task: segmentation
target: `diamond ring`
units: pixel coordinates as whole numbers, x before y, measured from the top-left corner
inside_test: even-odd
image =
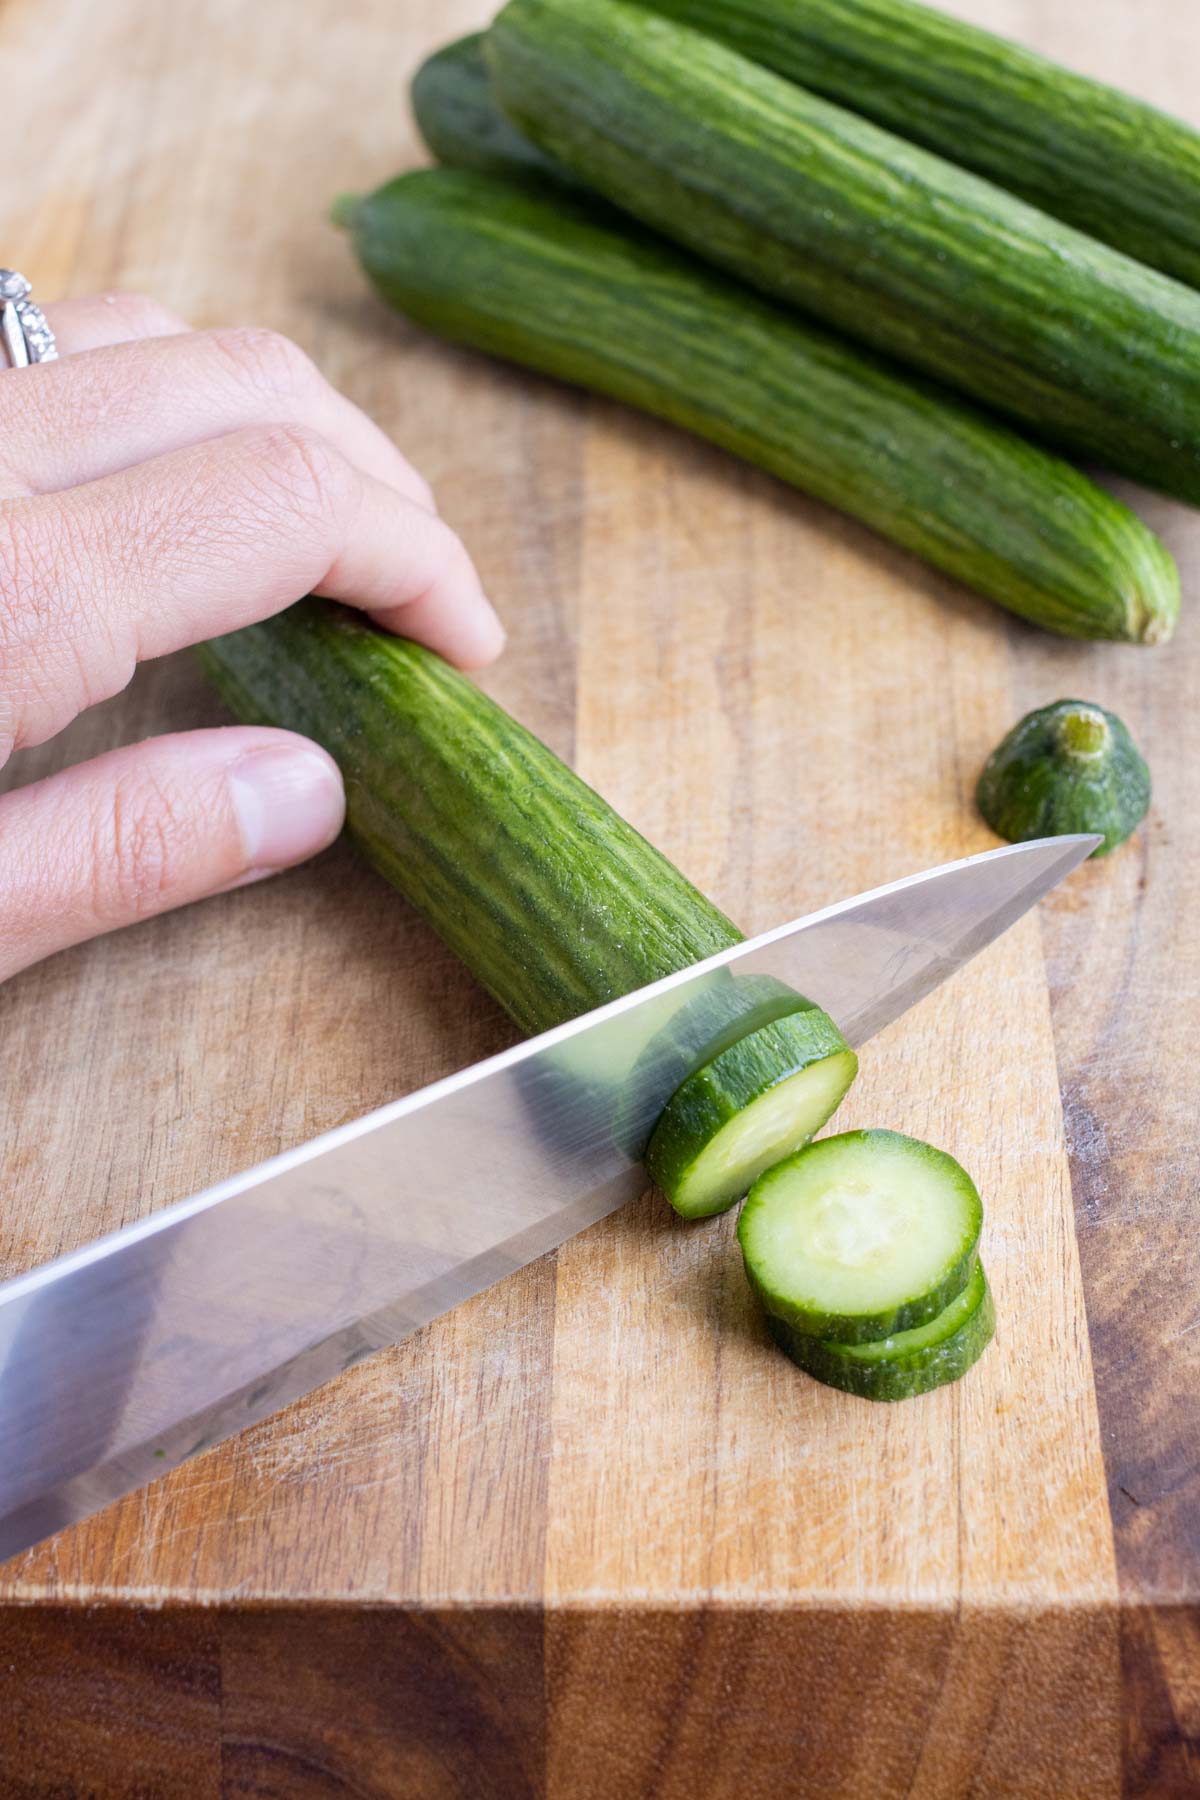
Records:
[[[15,368],[56,359],[58,354],[53,333],[40,307],[30,300],[30,282],[16,271],[0,268],[0,342],[9,366]]]

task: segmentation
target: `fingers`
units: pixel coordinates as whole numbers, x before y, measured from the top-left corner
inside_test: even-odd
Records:
[[[326,437],[352,464],[427,508],[435,506],[430,488],[382,430],[328,383],[301,349],[278,332],[250,328],[190,333],[139,300],[125,322],[131,326],[161,323],[168,326],[166,334],[145,336],[133,328],[130,339],[21,372],[21,383],[0,381],[0,433],[5,469],[30,492],[49,492],[106,476],[165,453],[245,428],[275,424],[303,426]],[[89,307],[104,313],[104,301],[82,303],[81,338],[104,323],[93,326]]]
[[[339,832],[344,810],[341,777],[331,759],[315,745],[288,732],[236,727],[161,738],[120,750],[0,798],[0,979],[64,947],[287,867],[324,848]]]
[[[437,516],[359,470],[321,436],[296,426],[250,429],[167,455],[135,468],[52,496],[9,502],[0,509],[0,749],[44,741],[84,707],[124,686],[138,662],[270,616],[311,590],[364,608],[389,628],[403,630],[464,667],[481,666],[499,653],[504,635],[460,540]]]
[[[80,352],[126,341],[186,333],[191,328],[177,315],[148,297],[129,293],[107,293],[88,297],[57,302],[44,309],[55,335],[60,357],[68,357]]]

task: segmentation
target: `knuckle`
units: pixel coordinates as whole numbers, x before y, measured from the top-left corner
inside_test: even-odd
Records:
[[[56,637],[53,598],[57,584],[54,567],[56,552],[53,538],[37,531],[29,508],[19,501],[0,506],[0,687],[10,701],[28,690],[31,672],[28,665]]]
[[[172,902],[182,889],[188,836],[183,814],[170,791],[144,774],[121,777],[114,790],[111,807],[97,828],[94,858],[97,915],[101,917],[140,918],[156,913]]]
[[[282,501],[289,510],[307,519],[332,520],[338,516],[357,478],[352,468],[329,441],[318,432],[301,425],[276,425],[265,428],[261,436],[261,465],[275,498]]]
[[[212,349],[221,361],[232,368],[236,376],[257,391],[274,398],[290,398],[314,385],[319,378],[315,366],[309,357],[293,340],[270,328],[250,327],[219,328],[205,335]]]

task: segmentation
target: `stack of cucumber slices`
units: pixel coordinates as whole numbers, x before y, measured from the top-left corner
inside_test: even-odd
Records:
[[[974,1364],[994,1335],[994,1308],[978,1248],[983,1208],[973,1181],[951,1156],[917,1140],[888,1130],[856,1130],[811,1143],[761,1176],[753,1186],[739,1221],[738,1235],[750,1283],[764,1306],[773,1340],[799,1367],[829,1385],[869,1399],[888,1401],[911,1397],[959,1378]]]

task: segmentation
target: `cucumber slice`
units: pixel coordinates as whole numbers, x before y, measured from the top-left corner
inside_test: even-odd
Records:
[[[823,1383],[870,1400],[893,1401],[909,1398],[960,1378],[979,1358],[994,1336],[995,1314],[991,1291],[981,1262],[977,1257],[967,1286],[945,1309],[925,1324],[867,1344],[848,1344],[819,1339],[798,1331],[779,1318],[768,1317],[768,1325],[775,1343],[803,1370]]]
[[[689,1076],[708,1065],[735,1043],[786,1016],[811,1010],[814,1003],[773,977],[755,974],[742,976],[723,969],[689,992],[687,1001],[659,1026],[643,1045],[641,1056],[629,1058],[625,1064],[623,1088],[614,1121],[614,1137],[633,1159],[644,1161],[648,1141],[662,1113],[657,1106],[647,1114],[647,1090],[672,1095]]]
[[[892,1131],[859,1130],[824,1139],[775,1166],[755,1184],[737,1227],[747,1274],[768,1313],[819,1339],[862,1344],[922,1325],[940,1313],[966,1286],[974,1263],[982,1221],[982,1204],[972,1180],[954,1159],[929,1145]]]
[[[828,1120],[854,1079],[858,1060],[831,1019],[815,1006],[768,1024],[730,1045],[681,1084],[661,1115],[645,1152],[645,1168],[679,1214],[692,1219],[722,1212],[742,1196],[764,1171],[807,1141]]]

